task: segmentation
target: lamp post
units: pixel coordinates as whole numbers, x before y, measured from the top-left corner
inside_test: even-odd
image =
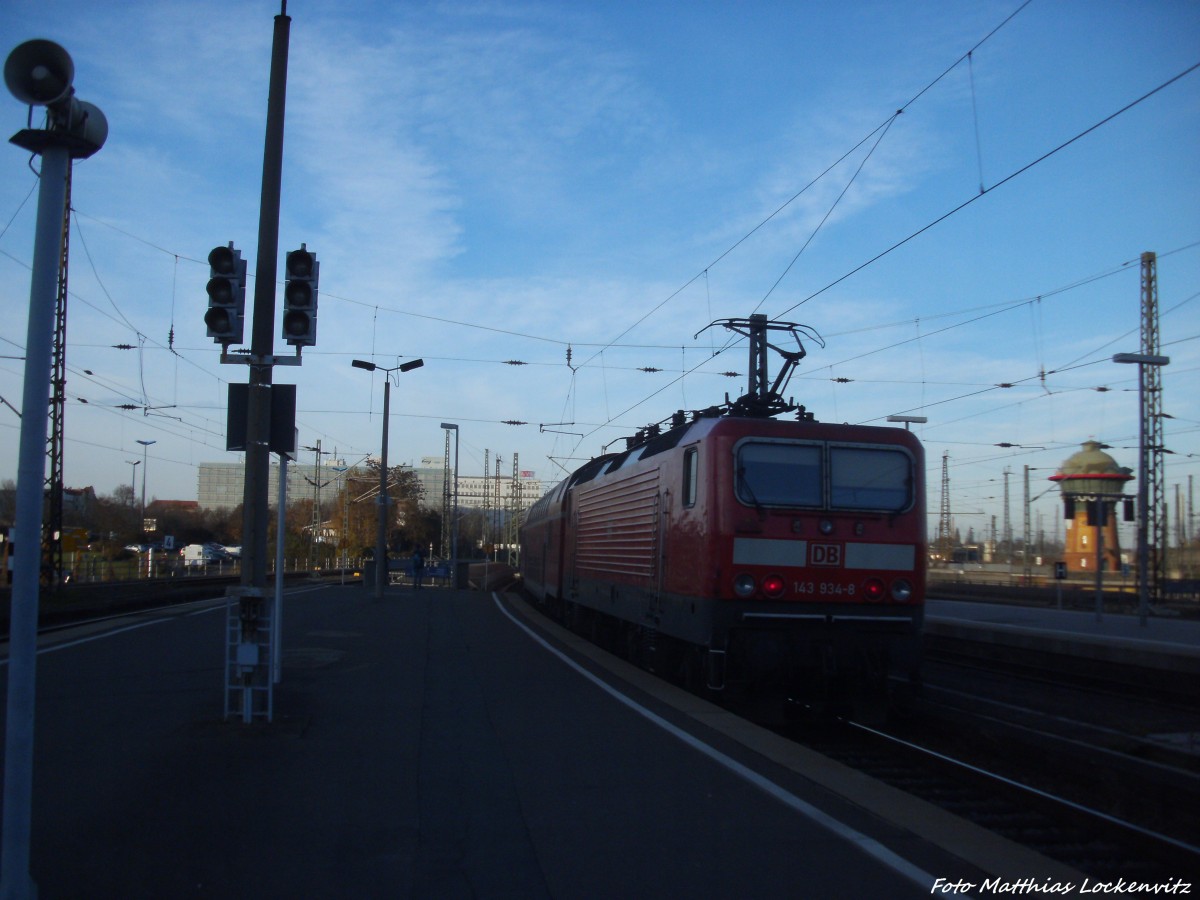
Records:
[[[137,496],[136,483],[136,467],[142,462],[137,460],[127,461],[127,462],[131,467],[131,504],[134,502]]]
[[[457,424],[443,422],[440,427],[445,430],[453,430],[455,438],[455,460],[454,483],[454,495],[452,515],[452,561],[451,574],[452,582],[457,588],[457,575],[458,521],[459,447],[459,428]]]
[[[376,569],[375,600],[382,600],[388,576],[387,567],[387,541],[388,497],[387,488],[388,470],[387,463],[391,373],[395,371],[406,372],[423,366],[423,359],[417,359],[395,367],[382,367],[368,361],[354,359],[351,366],[369,371],[385,371],[385,384],[381,449],[379,510],[375,560]]]
[[[1149,449],[1146,442],[1146,400],[1145,396],[1146,366],[1164,366],[1169,364],[1170,357],[1150,354],[1118,353],[1111,358],[1114,363],[1136,364],[1138,368],[1139,424],[1139,459],[1137,509],[1139,612],[1139,622],[1141,626],[1147,626],[1149,602],[1149,551],[1148,544],[1149,498],[1148,493]]]
[[[141,515],[142,523],[141,530],[145,532],[145,506],[146,496],[147,464],[147,458],[148,447],[156,443],[154,440],[139,440],[136,441],[143,446],[143,473],[141,497]]]

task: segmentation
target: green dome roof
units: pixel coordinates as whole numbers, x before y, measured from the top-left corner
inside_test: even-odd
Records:
[[[1059,482],[1060,488],[1064,494],[1081,495],[1122,494],[1125,482],[1132,480],[1131,469],[1119,466],[1114,458],[1101,449],[1102,445],[1095,441],[1087,441],[1082,445],[1083,449],[1075,453],[1064,462],[1056,475],[1051,476],[1050,480]]]

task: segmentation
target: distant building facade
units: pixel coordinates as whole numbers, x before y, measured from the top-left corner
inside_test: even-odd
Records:
[[[458,478],[458,507],[465,509],[507,509],[514,505],[526,510],[544,494],[544,486],[532,470],[518,470],[518,477],[514,483],[511,467],[508,472],[502,472],[500,477],[479,475],[463,475]],[[446,472],[443,458],[427,456],[421,458],[421,463],[415,472],[424,492],[423,505],[432,509],[441,509]],[[453,505],[454,486],[454,468],[449,469],[451,500]]]
[[[198,469],[197,501],[201,509],[232,509],[242,504],[244,499],[245,467],[243,462],[225,463],[200,463]],[[321,466],[292,462],[288,464],[286,488],[288,503],[303,499],[314,499],[316,492],[316,483],[320,484],[323,497],[333,498],[340,490],[340,472],[335,469],[343,465],[340,461],[332,461]],[[279,465],[272,461],[268,478],[268,506],[278,506],[279,476]]]
[[[498,479],[494,476],[461,476],[458,480],[458,505],[463,509],[510,508],[515,497],[520,508],[526,509],[542,496],[545,488],[532,470],[520,470],[514,483],[511,470]],[[199,464],[198,471],[197,504],[204,509],[232,509],[243,503],[246,466],[241,462]],[[315,498],[315,482],[321,483],[322,498],[332,498],[339,493],[342,462],[334,460],[320,466],[293,462],[287,466],[287,495],[289,502]],[[441,510],[446,471],[441,457],[424,457],[414,471],[423,492],[422,506],[436,510]],[[279,465],[272,462],[268,479],[268,506],[278,506]],[[451,502],[453,502],[454,472],[451,468],[450,473]],[[353,477],[362,478],[366,469],[357,469]]]

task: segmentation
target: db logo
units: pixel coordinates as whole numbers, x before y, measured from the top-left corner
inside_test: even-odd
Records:
[[[814,566],[825,566],[836,567],[842,565],[842,548],[840,544],[809,543],[809,565]]]

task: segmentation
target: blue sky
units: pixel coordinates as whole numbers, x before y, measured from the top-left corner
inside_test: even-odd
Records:
[[[441,421],[460,422],[464,474],[480,472],[485,449],[550,481],[641,426],[744,390],[745,349],[701,328],[714,319],[763,312],[819,331],[788,392],[825,421],[878,422],[891,413],[925,414],[931,513],[938,513],[942,453],[948,452],[956,524],[981,531],[1001,509],[1003,469],[1010,467],[1013,525],[1019,532],[1022,467],[1034,466],[1034,495],[1082,440],[1104,440],[1122,465],[1136,466],[1136,370],[1108,362],[1114,352],[1138,350],[1140,253],[1157,252],[1165,390],[1168,498],[1198,470],[1200,407],[1194,386],[1200,350],[1200,71],[1193,72],[1018,175],[1013,175],[1200,61],[1200,6],[1192,2],[645,3],[339,3],[292,0],[280,253],[305,242],[321,261],[318,345],[275,379],[298,384],[300,437],[353,460],[378,450],[383,381],[349,365],[357,357],[390,366],[420,355],[426,367],[398,377],[389,456],[405,463],[442,452]],[[111,493],[150,438],[148,497],[194,498],[199,463],[238,459],[224,450],[224,393],[245,371],[222,364],[203,327],[208,249],[233,239],[254,268],[272,20],[280,6],[271,2],[119,3],[5,0],[0,19],[11,45],[39,36],[61,42],[75,58],[77,96],[104,109],[111,131],[103,151],[75,168],[68,344],[66,483]],[[0,356],[20,356],[24,345],[37,180],[23,152],[9,145],[0,173]],[[15,477],[18,418],[0,407],[0,478]],[[0,396],[19,406],[23,365],[0,358]],[[1052,493],[1035,504],[1048,533],[1059,527]],[[6,98],[8,132],[24,127],[25,108]],[[863,268],[858,268],[973,198],[974,202]]]

